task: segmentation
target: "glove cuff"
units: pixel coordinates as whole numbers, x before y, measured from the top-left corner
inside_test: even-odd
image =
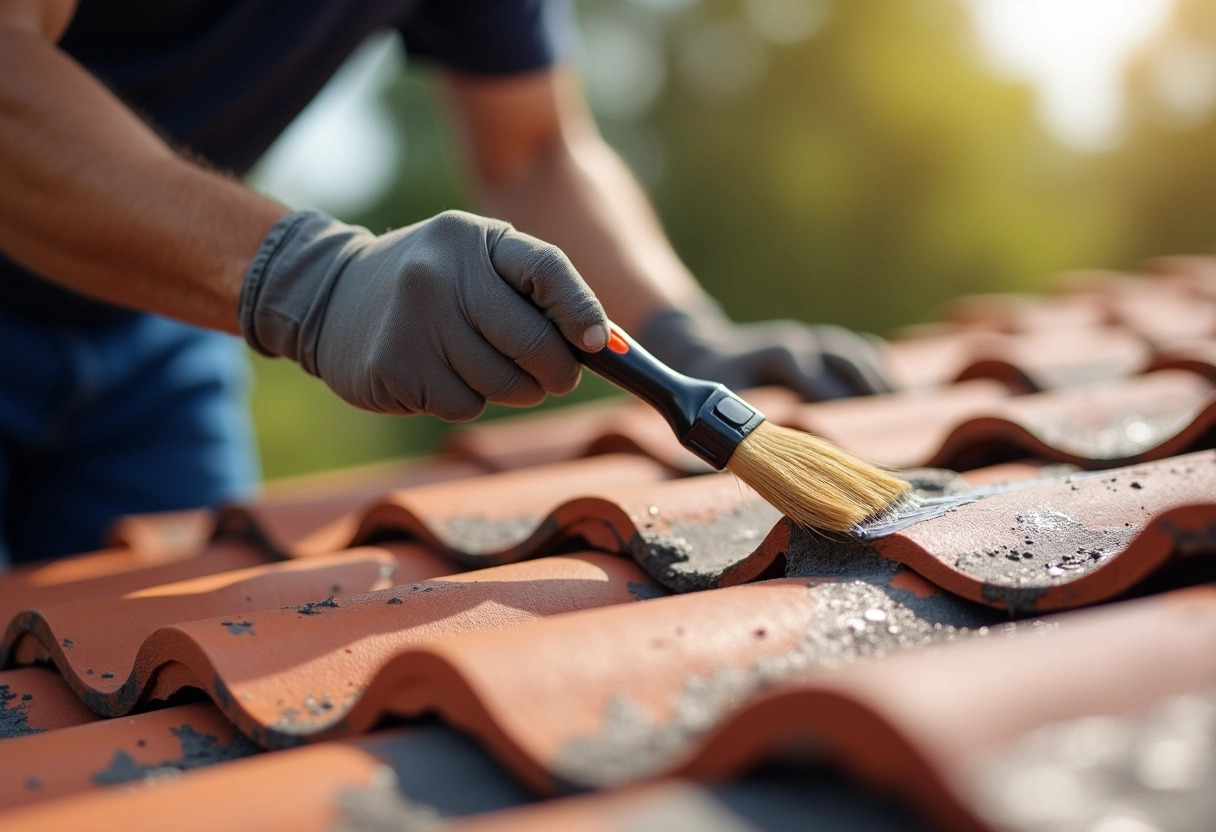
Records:
[[[247,269],[239,298],[238,311],[241,333],[252,348],[261,355],[289,357],[313,375],[317,375],[316,344],[328,298],[346,263],[369,233],[363,229],[346,225],[316,211],[295,211],[281,218],[268,232]]]

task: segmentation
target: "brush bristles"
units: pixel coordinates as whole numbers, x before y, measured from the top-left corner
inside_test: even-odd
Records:
[[[757,426],[740,444],[728,462],[728,469],[799,526],[843,533],[887,511],[910,489],[909,484],[875,466],[855,458],[822,438],[766,422]]]

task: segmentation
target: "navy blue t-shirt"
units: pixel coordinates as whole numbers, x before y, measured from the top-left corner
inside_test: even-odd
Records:
[[[171,141],[220,168],[244,175],[363,39],[376,32],[395,29],[401,33],[408,53],[468,74],[514,74],[548,66],[567,51],[571,40],[569,6],[544,0],[173,0],[82,0],[59,46],[109,87],[137,113]],[[59,287],[32,274],[0,255],[0,303],[35,320],[81,320],[111,318],[125,311]]]

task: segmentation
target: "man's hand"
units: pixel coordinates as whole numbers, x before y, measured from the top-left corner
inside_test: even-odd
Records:
[[[377,237],[364,229],[346,225],[314,212],[297,212],[284,217],[270,230],[247,272],[240,300],[240,328],[251,345],[261,353],[289,357],[323,379],[346,401],[369,410],[401,414],[425,412],[453,422],[478,417],[488,401],[517,406],[535,405],[548,393],[565,394],[576,386],[581,368],[567,342],[589,352],[602,348],[608,339],[607,319],[597,299],[560,249],[514,230],[506,223],[451,210],[423,222]]]
[[[732,323],[715,303],[708,300],[689,309],[667,309],[652,317],[637,335],[640,342],[657,357],[682,373],[722,383],[734,389],[774,384],[790,387],[807,400],[822,400],[890,391],[883,353],[883,342],[875,337],[858,334],[836,326],[814,326],[794,321],[773,321],[743,325]]]

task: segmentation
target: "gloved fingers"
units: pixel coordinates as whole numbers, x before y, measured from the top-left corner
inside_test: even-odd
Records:
[[[515,290],[527,296],[554,323],[569,342],[587,351],[599,351],[607,342],[609,335],[607,318],[598,300],[564,253],[557,247],[509,228],[490,247],[491,262],[498,274]]]
[[[487,401],[517,407],[526,407],[538,404],[545,398],[545,392],[533,377],[487,342],[479,338],[474,338],[449,353],[450,366],[468,386]],[[568,353],[568,349],[563,342],[562,347]],[[554,332],[555,339],[560,337]]]
[[[581,366],[555,324],[522,295],[500,280],[493,280],[481,291],[472,293],[465,300],[471,322],[488,344],[528,374],[543,391],[559,395],[570,392],[578,383]]]
[[[741,380],[746,379],[746,386],[777,384],[793,390],[804,400],[813,401],[847,397],[855,394],[852,388],[827,370],[820,354],[804,332],[795,332],[789,337],[754,348],[725,362],[727,366],[735,365],[733,374]]]
[[[796,321],[781,320],[735,326],[720,339],[725,349],[717,352],[719,362],[737,378],[746,380],[746,385],[779,384],[794,390],[805,400],[827,400],[874,392],[882,382],[878,368],[869,366],[876,351],[872,346],[847,330],[831,326],[812,326]],[[704,360],[712,363],[712,354]]]
[[[814,332],[819,341],[824,363],[829,371],[854,390],[852,395],[860,395],[891,392],[893,388],[887,377],[885,349],[885,342],[875,336],[855,332],[835,326],[816,326]]]

